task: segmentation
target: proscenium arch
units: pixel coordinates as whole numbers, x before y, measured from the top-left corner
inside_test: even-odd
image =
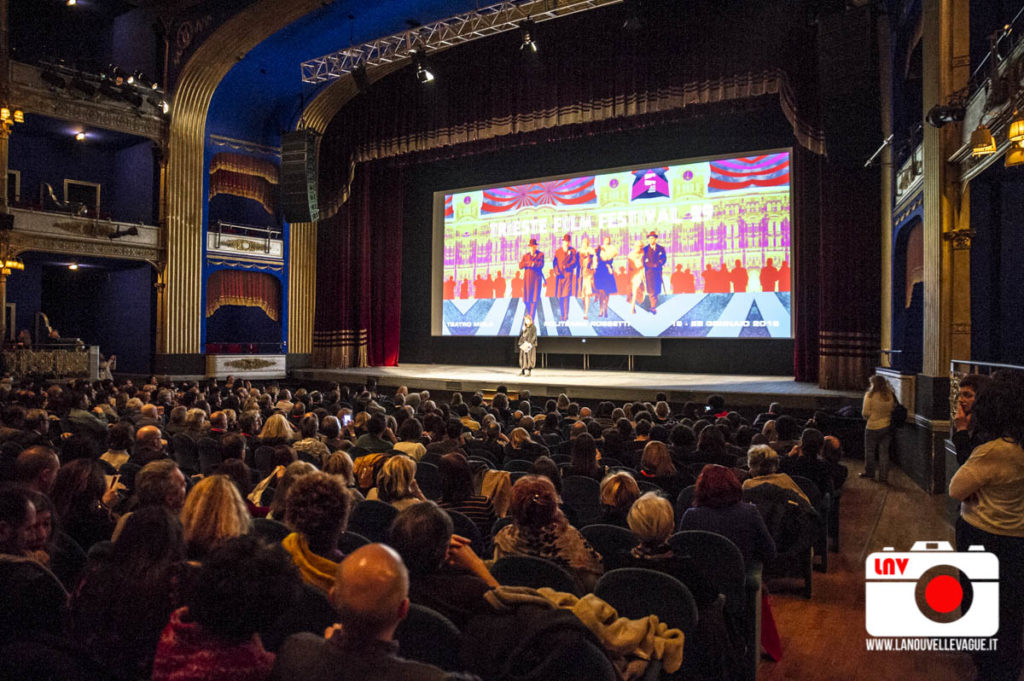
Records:
[[[211,101],[217,87],[233,66],[258,44],[322,5],[322,0],[293,0],[283,3],[278,0],[259,0],[254,4],[224,22],[196,51],[183,68],[175,89],[169,133],[166,184],[167,263],[165,272],[166,292],[163,309],[157,316],[165,321],[165,332],[157,352],[164,354],[196,354],[200,352],[200,330],[203,318],[202,283],[202,265],[203,165],[206,122]]]

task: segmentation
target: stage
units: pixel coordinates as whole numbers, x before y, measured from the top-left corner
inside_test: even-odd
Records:
[[[821,389],[814,384],[797,382],[786,376],[725,375],[554,369],[534,369],[532,377],[520,377],[518,367],[466,366],[431,364],[403,364],[399,366],[346,369],[303,369],[292,372],[292,379],[301,382],[318,381],[360,384],[370,377],[376,378],[380,387],[390,389],[404,384],[411,390],[429,390],[451,392],[493,391],[498,384],[505,384],[511,393],[526,389],[535,397],[554,397],[564,392],[574,399],[593,400],[631,401],[642,398],[653,401],[656,393],[665,392],[673,403],[696,401],[703,403],[710,394],[721,394],[731,406],[764,407],[771,401],[780,401],[788,408],[806,410],[834,410],[849,404],[860,406],[862,392]]]

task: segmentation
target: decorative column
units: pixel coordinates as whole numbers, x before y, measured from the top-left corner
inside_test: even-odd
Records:
[[[312,340],[314,323],[316,292],[316,259],[317,225],[314,221],[289,224],[288,295],[288,341],[287,354],[292,355],[308,355],[312,353]]]

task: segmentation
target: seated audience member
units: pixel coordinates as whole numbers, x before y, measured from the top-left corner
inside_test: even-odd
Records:
[[[601,481],[600,490],[600,502],[602,510],[601,523],[623,527],[627,527],[627,517],[633,504],[640,496],[639,487],[631,474],[625,471],[620,471],[609,474]]]
[[[49,414],[45,409],[29,409],[26,413],[23,429],[16,439],[21,446],[27,448],[32,446],[39,445],[52,448],[54,444],[51,436]]]
[[[498,585],[481,560],[473,551],[467,539],[454,535],[451,518],[437,505],[430,501],[407,508],[400,512],[388,530],[388,544],[400,554],[409,571],[410,579],[409,595],[412,602],[434,609],[450,619],[460,630],[475,613],[483,611],[486,606],[482,596],[490,589]]]
[[[328,415],[321,419],[320,432],[324,439],[324,443],[331,453],[348,448],[353,445],[349,442],[341,437],[342,428],[340,422],[336,416]]]
[[[788,474],[778,472],[780,458],[777,452],[768,445],[754,445],[748,451],[747,462],[751,477],[742,483],[742,490],[750,489],[765,484],[771,484],[792,491],[809,504],[809,499],[797,484]]]
[[[327,640],[315,634],[302,633],[291,636],[278,651],[271,677],[272,681],[361,681],[367,679],[383,681],[456,681],[474,678],[445,672],[435,667],[399,657],[394,635],[397,626],[407,615],[409,607],[409,575],[398,554],[392,549],[381,544],[373,544],[359,548],[343,561],[331,593],[331,601],[338,611],[341,626],[334,629]]]
[[[192,488],[186,497],[181,514],[181,520],[189,559],[201,561],[206,555],[229,539],[248,534],[252,528],[252,519],[236,484],[227,475],[212,475],[203,479]]]
[[[352,459],[345,451],[339,450],[332,453],[324,468],[324,472],[337,477],[352,498],[353,506],[359,502],[364,500],[364,497],[358,488],[354,475],[354,465]]]
[[[762,428],[766,422],[779,418],[782,414],[782,407],[780,403],[776,402],[772,402],[769,406],[767,412],[765,412],[758,414],[753,423],[754,428]]]
[[[470,431],[475,432],[481,429],[481,424],[472,417],[469,412],[469,406],[463,403],[454,406],[454,411],[462,426]]]
[[[415,418],[408,418],[400,425],[398,433],[399,441],[393,445],[393,449],[409,456],[417,462],[421,459],[427,450],[421,440],[423,433],[423,427],[419,420]]]
[[[722,466],[710,464],[705,466],[697,480],[693,504],[683,515],[679,522],[678,530],[702,530],[718,533],[730,539],[739,549],[748,565],[753,561],[765,562],[774,558],[776,551],[774,542],[756,506],[742,501],[742,488],[733,471]]]
[[[729,467],[736,466],[736,457],[728,452],[726,440],[721,431],[714,426],[708,425],[698,434],[696,461],[703,463],[711,463]]]
[[[772,444],[778,441],[778,434],[776,428],[776,420],[770,420],[765,422],[760,433],[765,439],[768,444]]]
[[[275,473],[279,473],[272,482],[272,492],[267,517],[276,520],[280,520],[284,517],[289,490],[297,479],[317,471],[316,467],[307,462],[294,460],[285,467],[275,466]]]
[[[530,432],[527,428],[520,427],[516,427],[509,433],[509,443],[505,446],[504,455],[504,461],[519,459],[532,461],[541,456],[549,456],[549,450],[544,446],[532,440]]]
[[[306,413],[299,422],[301,438],[292,445],[299,457],[319,467],[323,467],[330,455],[330,451],[327,446],[319,437],[320,424],[319,419],[315,413]]]
[[[204,436],[219,442],[229,431],[229,419],[228,412],[223,410],[219,410],[212,413],[209,418],[209,427]]]
[[[390,504],[400,511],[409,506],[426,500],[419,488],[415,479],[416,467],[416,462],[407,456],[399,454],[388,458],[378,472],[375,487],[369,491],[366,498],[378,500]]]
[[[181,526],[176,516],[164,507],[152,505],[134,512],[128,519],[121,534],[111,547],[109,554],[90,561],[81,585],[72,597],[70,625],[72,637],[88,648],[103,666],[118,678],[131,679],[150,678],[150,669],[160,635],[172,612],[180,606],[186,578],[185,545]]]
[[[31,554],[31,547],[36,538],[37,528],[37,509],[31,498],[31,492],[18,486],[8,483],[0,487],[0,555],[26,557]]]
[[[187,411],[184,423],[184,434],[195,441],[207,436],[209,424],[206,411],[200,408],[192,408]]]
[[[383,413],[376,413],[369,417],[365,424],[366,432],[355,440],[354,446],[368,453],[390,452],[393,448],[394,442],[394,437],[387,428],[387,419]]]
[[[274,662],[274,655],[265,650],[257,632],[273,623],[298,597],[299,580],[294,567],[280,548],[267,548],[252,536],[242,536],[229,540],[209,554],[201,567],[185,606],[174,611],[160,638],[153,665],[152,681],[263,681],[268,678]]]
[[[787,415],[781,415],[775,421],[775,429],[777,436],[777,440],[771,441],[771,446],[782,456],[788,455],[792,448],[798,444],[798,439],[800,432],[800,427],[796,420],[792,417]]]
[[[326,473],[312,472],[296,480],[288,493],[285,523],[294,531],[282,540],[282,546],[290,554],[304,581],[326,592],[330,589],[343,555],[338,546],[338,540],[347,525],[352,500],[338,479]]]
[[[432,454],[439,456],[455,451],[462,451],[463,445],[462,433],[463,429],[462,423],[458,419],[451,418],[444,422],[443,436],[437,439],[426,447],[426,451]]]
[[[134,443],[133,437],[134,431],[131,423],[122,421],[111,426],[108,433],[107,450],[100,456],[100,460],[109,466],[112,471],[116,472],[124,463],[128,462],[131,456],[130,452]]]
[[[50,447],[38,445],[26,448],[17,455],[14,466],[14,472],[15,480],[24,486],[43,494],[50,494],[57,476],[60,469],[60,461],[55,451]]]
[[[833,489],[838,491],[845,482],[848,476],[848,468],[841,463],[843,452],[840,440],[834,436],[825,436],[824,441],[821,458],[828,466],[832,477]]]
[[[991,380],[989,376],[981,374],[969,374],[961,379],[959,386],[957,410],[954,419],[954,431],[951,439],[956,450],[956,458],[959,465],[963,465],[969,457],[973,450],[987,441],[987,436],[978,429],[976,420],[972,413],[974,404],[978,395]]]
[[[671,498],[675,499],[684,486],[684,480],[679,474],[671,458],[668,448],[662,441],[650,441],[644,448],[640,463],[639,473],[642,479],[657,485]]]
[[[101,466],[96,460],[77,459],[62,467],[58,473],[50,496],[66,533],[86,551],[95,543],[110,539],[117,522],[110,510],[120,497],[118,491],[113,485],[108,485]]]
[[[824,448],[824,437],[820,430],[812,428],[806,428],[803,432],[798,446],[793,449],[788,456],[780,459],[780,469],[790,475],[801,476],[812,480],[823,495],[833,492],[832,477],[829,465],[820,456]]]
[[[640,543],[631,550],[629,559],[619,567],[639,567],[656,570],[674,576],[684,583],[692,593],[699,608],[707,606],[716,600],[718,594],[714,588],[693,564],[688,556],[676,555],[667,543],[675,528],[673,504],[655,492],[648,492],[639,497],[628,512],[628,528],[639,538]]]
[[[564,475],[574,475],[592,478],[599,481],[604,478],[608,470],[606,466],[601,465],[598,461],[598,451],[594,439],[587,433],[583,433],[572,441],[571,458],[571,466],[565,470]]]
[[[77,588],[80,575],[86,564],[86,555],[83,549],[65,533],[61,531],[52,501],[46,495],[27,489],[36,511],[35,533],[29,548],[30,554],[34,559],[54,573],[66,590],[72,591]]]
[[[669,446],[670,455],[678,468],[687,464],[695,461],[697,439],[691,427],[681,423],[674,426],[670,432],[669,439],[670,448]]]
[[[131,458],[131,462],[143,467],[154,461],[168,458],[166,453],[167,441],[163,437],[160,429],[155,426],[143,426],[137,430]]]
[[[560,499],[562,488],[562,478],[560,470],[554,460],[547,456],[542,456],[534,460],[529,470],[529,474],[536,475],[545,477],[552,482]]]
[[[496,517],[491,500],[484,496],[476,495],[473,474],[465,456],[458,452],[452,452],[441,457],[438,466],[441,482],[441,495],[440,506],[445,509],[459,512],[469,517],[479,529],[482,537],[488,536],[495,521]]]
[[[559,507],[557,494],[553,485],[547,478],[529,475],[521,478],[513,485],[510,512],[513,522],[500,530],[494,538],[494,560],[507,555],[530,555],[553,561],[572,573],[587,591],[591,590],[603,571],[601,556],[566,519]]]
[[[187,488],[186,478],[172,459],[163,459],[147,464],[137,473],[134,480],[134,498],[136,511],[149,506],[162,506],[177,515],[183,507]],[[129,512],[121,516],[111,538],[113,542],[117,540],[127,520],[133,514]]]
[[[281,445],[291,445],[295,438],[295,432],[285,416],[279,413],[270,415],[266,420],[261,431],[257,437],[258,442],[257,446],[266,446],[275,447]]]

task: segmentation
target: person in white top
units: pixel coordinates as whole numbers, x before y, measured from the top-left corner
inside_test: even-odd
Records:
[[[896,403],[895,395],[884,377],[875,373],[870,380],[870,386],[863,399],[862,415],[867,421],[865,432],[865,470],[859,477],[874,479],[877,465],[878,481],[888,483],[891,437],[891,415]]]

